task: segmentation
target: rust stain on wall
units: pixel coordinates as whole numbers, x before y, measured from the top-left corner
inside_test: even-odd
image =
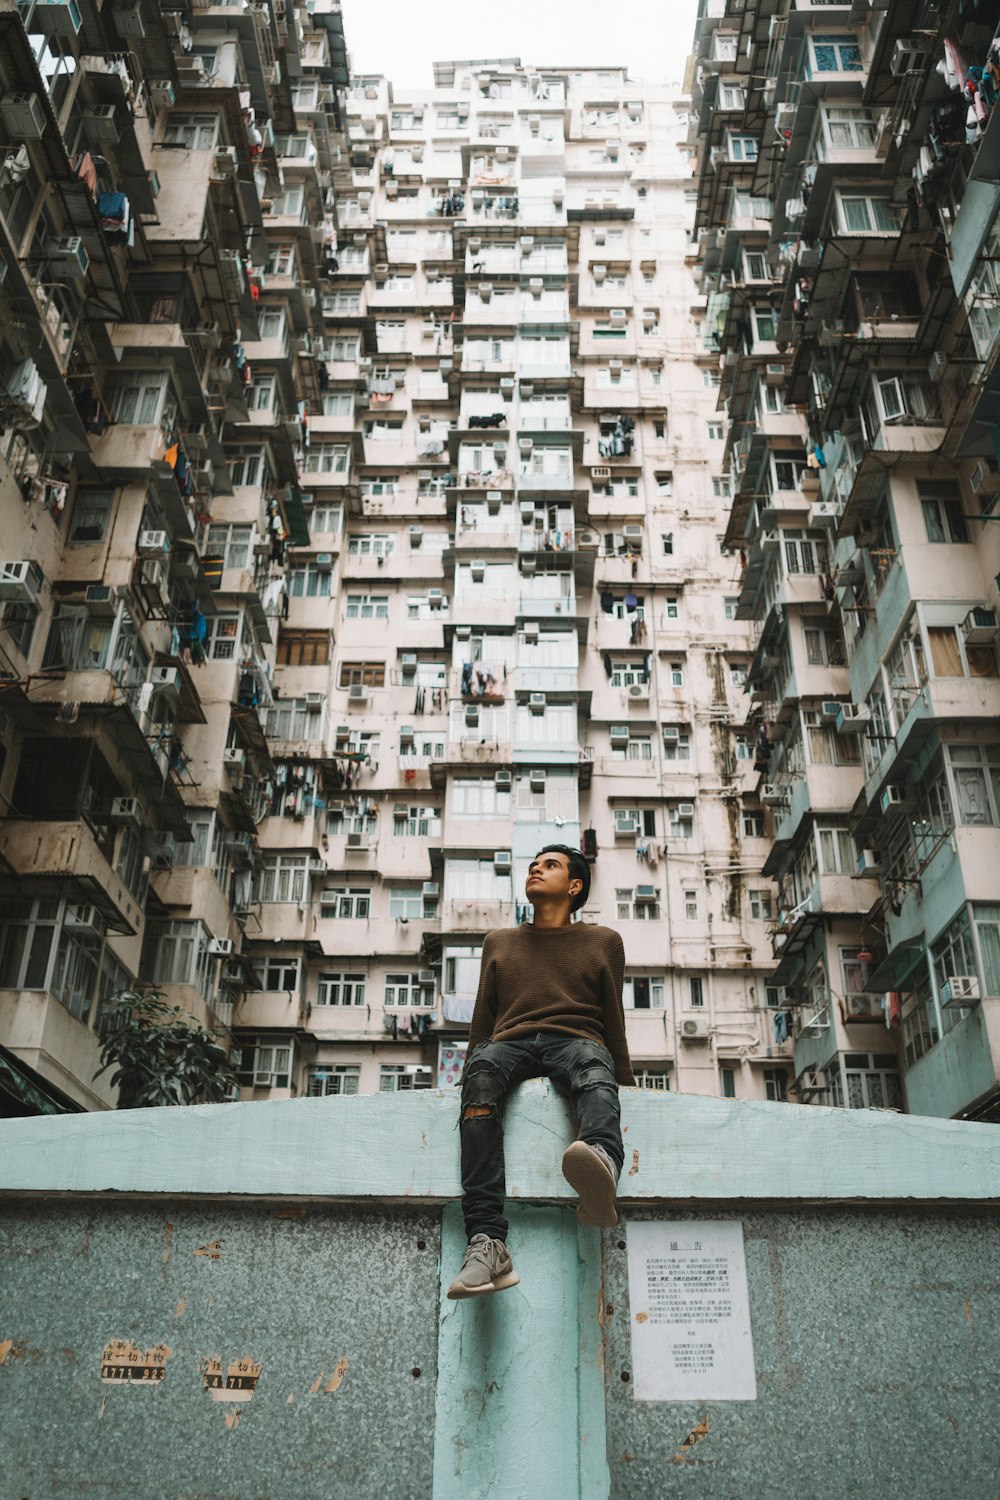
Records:
[[[217,1261],[221,1260],[224,1243],[222,1239],[208,1241],[203,1245],[196,1247],[193,1252],[194,1255]]]
[[[240,1421],[241,1415],[240,1408],[235,1408],[225,1415],[225,1424],[229,1430],[235,1430]]]
[[[112,1339],[107,1342],[103,1349],[101,1363],[101,1380],[108,1383],[155,1386],[164,1380],[166,1372],[166,1365],[172,1354],[171,1347],[161,1343],[143,1351],[131,1340]]]
[[[635,1149],[632,1153],[632,1163],[629,1169],[628,1175],[632,1176],[637,1174],[639,1170],[640,1155],[639,1150]]]
[[[648,1320],[649,1315],[648,1312],[640,1311],[635,1314],[635,1321],[641,1324]]]

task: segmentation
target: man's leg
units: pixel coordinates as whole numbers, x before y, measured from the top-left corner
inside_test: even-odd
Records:
[[[503,1140],[503,1114],[508,1092],[524,1078],[539,1071],[531,1047],[523,1042],[487,1042],[478,1045],[467,1058],[463,1073],[460,1123],[463,1214],[470,1247],[462,1271],[447,1293],[452,1299],[497,1290],[518,1283],[506,1246],[507,1221],[504,1215],[505,1183]]]
[[[580,1195],[578,1214],[581,1222],[611,1228],[618,1221],[615,1200],[618,1180],[624,1160],[618,1091],[612,1056],[602,1044],[585,1039],[546,1037],[543,1058],[547,1074],[570,1092],[578,1122],[578,1139],[563,1156],[563,1173]]]

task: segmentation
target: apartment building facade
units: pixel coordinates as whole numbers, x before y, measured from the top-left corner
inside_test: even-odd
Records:
[[[777,895],[764,870],[771,819],[758,798],[743,703],[753,639],[738,617],[739,569],[721,547],[728,501],[716,351],[704,347],[689,250],[692,186],[684,102],[615,70],[528,69],[513,61],[437,64],[433,88],[399,101],[384,77],[350,78],[336,4],[151,7],[140,2],[104,19],[77,5],[3,8],[4,248],[4,459],[2,878],[9,900],[0,919],[0,1047],[17,1108],[108,1107],[114,1098],[96,1071],[102,1009],[117,988],[151,983],[231,1041],[244,1099],[448,1086],[459,1078],[485,931],[522,920],[526,864],[543,842],[578,844],[593,866],[588,919],[619,926],[626,943],[629,1042],[643,1086],[746,1097],[786,1097],[790,1060],[767,934]]]
[[[997,6],[747,4],[706,0],[697,23],[690,141],[698,154],[697,254],[707,343],[720,357],[733,500],[725,540],[741,566],[738,617],[753,623],[749,729],[758,751],[760,801],[773,809],[773,842],[764,868],[779,884],[773,975],[791,1023],[798,1097],[829,1104],[996,1119],[1000,932],[996,890],[1000,811],[996,798],[1000,678],[997,655],[998,586],[995,248],[997,123],[992,117]]]

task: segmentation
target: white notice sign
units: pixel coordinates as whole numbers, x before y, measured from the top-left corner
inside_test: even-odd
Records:
[[[741,1221],[640,1221],[627,1224],[627,1242],[634,1399],[641,1400],[688,1401],[697,1400],[756,1400],[756,1381]]]

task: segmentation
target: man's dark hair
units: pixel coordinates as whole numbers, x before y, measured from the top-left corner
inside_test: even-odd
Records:
[[[579,850],[560,844],[549,844],[538,851],[535,857],[537,859],[543,854],[551,852],[566,855],[570,879],[580,879],[583,887],[573,900],[571,911],[575,912],[585,904],[589,895],[591,877],[589,865]]]

